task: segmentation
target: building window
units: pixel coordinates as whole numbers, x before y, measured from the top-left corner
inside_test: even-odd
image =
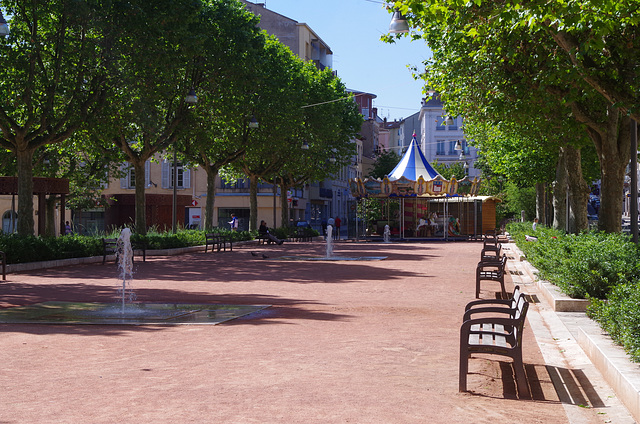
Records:
[[[248,189],[249,187],[249,179],[239,179],[234,182],[227,182],[224,178],[220,178],[220,188],[223,189]]]
[[[125,172],[125,176],[121,178],[121,188],[126,189],[135,189],[135,169],[128,163],[126,163],[121,166],[122,171]],[[150,177],[150,161],[145,161],[145,187],[149,185]]]
[[[443,140],[437,140],[437,146],[436,155],[445,155],[445,141]]]
[[[449,150],[448,154],[450,155],[454,155],[458,153],[455,149],[455,147],[457,140],[453,140],[449,141]]]
[[[174,175],[174,167],[172,161],[164,160],[162,163],[162,187],[166,189],[173,189],[175,183],[177,189],[184,189],[190,187],[190,170],[185,168],[182,162],[176,162],[176,175]]]
[[[458,130],[458,117],[454,117],[456,118],[453,118],[453,123],[452,125],[448,125],[448,130]]]

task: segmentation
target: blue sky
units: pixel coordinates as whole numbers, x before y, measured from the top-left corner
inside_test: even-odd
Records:
[[[406,65],[419,65],[431,55],[428,47],[421,41],[411,42],[407,39],[400,40],[394,44],[387,44],[380,41],[380,36],[387,32],[391,16],[380,3],[366,0],[249,0],[255,3],[264,2],[268,9],[302,23],[306,23],[333,50],[333,67],[348,88],[376,94],[375,105],[378,109],[378,114],[391,120],[403,118],[419,111],[423,85],[421,81],[415,81]]]

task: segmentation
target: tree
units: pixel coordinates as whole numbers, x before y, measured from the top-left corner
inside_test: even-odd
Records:
[[[83,122],[98,111],[104,100],[105,88],[113,61],[109,37],[105,35],[109,13],[107,7],[96,1],[81,2],[44,0],[36,2],[9,0],[2,3],[10,17],[11,35],[0,41],[0,52],[4,65],[0,69],[0,95],[3,99],[0,105],[0,146],[11,151],[16,157],[18,182],[18,221],[17,230],[20,235],[32,235],[34,231],[32,170],[34,151],[44,146],[63,142],[82,126]]]
[[[305,84],[304,97],[306,103],[303,107],[303,120],[292,143],[288,143],[287,150],[278,152],[279,157],[286,157],[284,164],[278,172],[274,174],[271,180],[274,183],[279,182],[283,193],[292,188],[307,182],[320,181],[333,176],[343,167],[352,163],[357,148],[352,140],[362,126],[362,116],[351,96],[347,94],[345,84],[334,75],[330,69],[318,70],[312,62],[304,65]],[[289,221],[288,216],[287,199],[281,195],[283,224]],[[301,149],[304,143],[308,149]]]
[[[396,153],[392,151],[385,151],[377,155],[372,168],[368,176],[372,178],[376,178],[380,179],[390,174],[400,161],[401,157]]]
[[[462,179],[466,176],[467,171],[464,167],[464,164],[461,162],[454,162],[449,164],[441,163],[434,161],[431,165],[443,178],[449,180],[454,176],[458,181]]]
[[[190,108],[185,121],[180,130],[178,141],[173,145],[179,152],[182,159],[189,163],[199,165],[207,174],[207,193],[205,201],[204,226],[207,231],[214,227],[213,216],[215,200],[215,181],[221,169],[237,160],[252,146],[252,130],[249,125],[252,114],[251,106],[257,79],[255,70],[259,68],[258,63],[264,51],[265,35],[257,28],[258,18],[239,3],[216,2],[211,4],[211,10],[207,20],[215,24],[214,28],[218,33],[203,34],[210,57],[200,62],[201,72],[205,75],[198,86],[198,102],[197,107]],[[236,47],[229,50],[228,45],[232,45]]]
[[[239,68],[237,59],[244,55],[256,36],[256,19],[237,2],[215,1],[205,3],[183,0],[179,4],[172,0],[166,0],[162,3],[139,0],[139,4],[127,3],[116,19],[121,30],[118,47],[123,57],[123,64],[119,69],[118,82],[109,93],[109,102],[100,118],[96,138],[100,138],[105,149],[119,149],[124,159],[131,164],[135,172],[136,204],[136,232],[146,234],[145,176],[144,167],[146,162],[162,151],[187,151],[178,142],[180,135],[185,133],[184,127],[195,120],[189,118],[189,104],[184,100],[189,89],[198,89],[205,107],[211,107],[211,101],[221,94],[215,88],[234,83],[229,79]],[[180,14],[167,13],[176,9],[181,10]],[[172,184],[177,184],[177,178],[173,176]]]
[[[250,230],[257,230],[257,192],[259,180],[269,178],[278,172],[285,164],[288,156],[285,152],[292,147],[303,118],[303,109],[305,81],[303,71],[304,62],[273,36],[268,36],[263,50],[257,59],[254,84],[255,92],[250,95],[243,121],[247,126],[252,115],[262,124],[251,133],[251,144],[240,159],[230,166],[236,176],[248,178],[250,186],[250,215],[249,226]],[[237,136],[243,136],[242,130],[236,132]]]
[[[558,44],[552,24],[536,17],[533,8],[537,6],[500,2],[473,2],[462,6],[454,2],[427,2],[408,0],[394,2],[405,12],[409,12],[409,20],[423,32],[412,36],[426,39],[434,52],[434,59],[428,64],[426,75],[444,75],[445,68],[450,74],[443,77],[449,79],[449,92],[456,94],[466,91],[470,86],[478,87],[481,79],[485,89],[471,90],[480,105],[505,92],[518,94],[517,99],[535,99],[543,93],[555,97],[555,103],[567,105],[576,121],[584,125],[598,152],[602,170],[603,196],[600,225],[605,231],[619,231],[621,208],[619,200],[622,188],[623,169],[628,160],[628,121],[620,108],[609,103],[584,78],[585,74]],[[580,198],[587,199],[586,183],[582,182],[579,187],[574,187],[574,199],[581,204]],[[566,9],[559,3],[555,13],[561,13]],[[613,67],[627,65],[629,61],[619,61]],[[568,165],[580,163],[580,160],[571,160]],[[617,23],[612,23],[612,27],[619,27]],[[549,13],[544,17],[548,18],[553,16]],[[529,22],[523,16],[531,17]],[[579,17],[582,24],[586,21]]]

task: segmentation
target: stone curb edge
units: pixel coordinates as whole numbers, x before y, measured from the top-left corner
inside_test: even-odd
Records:
[[[602,375],[637,422],[640,422],[640,367],[631,361],[622,347],[614,343],[612,339],[604,332],[598,324],[586,316],[586,308],[589,302],[582,299],[572,299],[563,293],[554,285],[548,282],[539,280],[537,269],[527,262],[524,256],[514,243],[510,243],[509,247],[515,255],[514,260],[521,261],[526,274],[535,284],[547,303],[556,313],[569,312],[585,314],[579,318],[580,325],[574,337],[591,362]]]

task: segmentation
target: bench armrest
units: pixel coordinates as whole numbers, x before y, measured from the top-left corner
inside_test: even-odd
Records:
[[[512,317],[515,312],[517,308],[503,307],[485,307],[483,308],[475,308],[465,311],[463,318],[463,322],[470,320],[472,315],[477,314],[493,313],[502,314],[507,314]]]

